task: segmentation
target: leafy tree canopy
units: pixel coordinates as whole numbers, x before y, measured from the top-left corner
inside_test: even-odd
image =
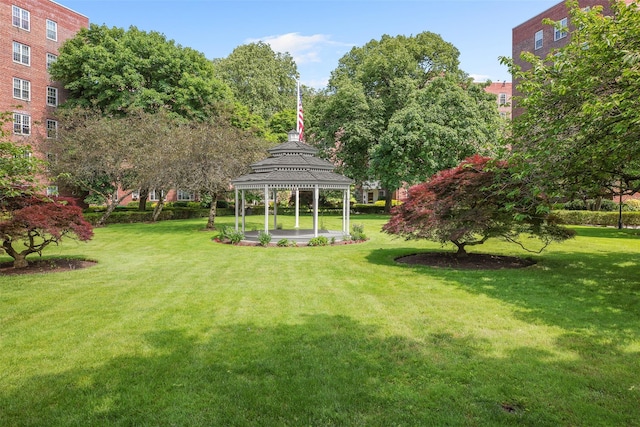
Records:
[[[37,184],[37,174],[40,170],[41,162],[33,156],[31,148],[27,145],[19,145],[9,139],[9,134],[4,130],[5,123],[10,122],[12,113],[10,112],[4,112],[0,114],[0,209],[6,198],[33,192]]]
[[[230,87],[236,100],[243,104],[248,106],[251,113],[259,115],[265,120],[269,120],[273,115],[286,109],[296,109],[296,80],[298,76],[297,67],[290,54],[274,52],[268,44],[263,42],[258,42],[239,46],[227,57],[214,61],[217,76]]]
[[[465,256],[467,246],[482,244],[489,238],[498,237],[518,244],[524,248],[518,237],[522,233],[530,234],[542,240],[544,247],[553,241],[560,241],[573,236],[572,231],[561,227],[554,216],[549,214],[550,208],[548,200],[542,195],[531,192],[529,183],[521,179],[506,162],[475,155],[453,168],[439,172],[426,182],[410,187],[406,202],[395,208],[389,222],[383,226],[383,231],[410,239],[427,239],[442,243],[451,242],[458,247],[458,256]]]
[[[389,190],[396,190],[403,182],[416,183],[441,169],[455,165],[464,158],[495,143],[498,116],[495,104],[480,88],[475,87],[458,67],[458,50],[439,36],[428,31],[411,37],[386,35],[363,46],[354,48],[339,61],[339,65],[332,73],[327,91],[319,96],[315,106],[318,116],[307,133],[339,162],[347,175],[359,181],[378,180]]]
[[[58,60],[49,68],[52,78],[63,83],[70,93],[67,105],[97,108],[106,113],[117,114],[139,109],[149,112],[155,112],[162,108],[167,109],[178,115],[189,118],[204,119],[213,105],[230,99],[232,95],[228,87],[214,77],[213,65],[204,55],[190,48],[184,48],[157,32],[145,32],[131,26],[128,30],[92,24],[89,28],[82,29],[72,38],[66,41],[61,48]]]
[[[608,188],[609,194],[622,191],[632,193],[640,190],[640,110],[637,103],[640,98],[640,12],[635,2],[629,5],[616,1],[611,3],[612,16],[603,16],[601,7],[582,10],[576,0],[569,0],[571,27],[563,30],[570,32],[571,41],[568,45],[553,52],[546,58],[538,58],[532,54],[523,54],[522,58],[528,63],[525,70],[515,66],[512,60],[503,58],[503,62],[509,65],[517,82],[517,90],[521,93],[514,101],[522,113],[513,123],[513,146],[517,157],[530,175],[536,177],[536,185],[550,193],[571,196],[582,193],[584,197],[599,196]]]

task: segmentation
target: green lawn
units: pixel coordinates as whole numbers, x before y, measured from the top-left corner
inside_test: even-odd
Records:
[[[237,247],[211,242],[212,233],[201,231],[206,220],[170,221],[154,224],[115,225],[99,229],[89,244],[67,241],[44,255],[86,257],[100,262],[92,268],[64,273],[0,277],[0,426],[158,426],[394,426],[504,426],[640,426],[640,233],[631,229],[577,228],[578,237],[534,256],[539,264],[522,270],[468,271],[399,265],[392,260],[400,255],[441,248],[438,244],[397,240],[379,232],[384,217],[355,216],[351,222],[363,224],[370,241],[349,246],[285,248]],[[530,257],[514,246],[495,241],[472,250]],[[329,228],[340,229],[340,217],[323,218]],[[248,226],[262,227],[262,217],[254,216]],[[279,216],[286,228],[292,226],[293,218]],[[233,224],[233,218],[222,217],[217,223]]]

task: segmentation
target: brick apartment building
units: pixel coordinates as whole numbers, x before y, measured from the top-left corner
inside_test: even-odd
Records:
[[[52,116],[55,108],[65,100],[66,93],[60,84],[51,80],[48,71],[49,65],[56,60],[59,48],[65,40],[73,37],[80,29],[89,25],[89,18],[50,0],[0,0],[0,112],[13,112],[12,123],[5,124],[5,130],[13,134],[14,142],[32,145],[35,156],[46,157],[38,147],[38,142],[44,138],[54,138],[57,134],[57,123]],[[48,193],[56,193],[58,188],[44,177]]]
[[[507,119],[511,119],[511,107],[512,87],[512,83],[504,81],[505,82],[500,82],[492,83],[484,88],[485,92],[495,95],[499,113],[502,118]]]
[[[552,50],[560,48],[569,43],[570,39],[570,33],[559,30],[550,25],[543,24],[543,20],[547,18],[560,23],[567,28],[571,28],[571,24],[568,17],[569,11],[565,1],[563,1],[520,24],[512,29],[512,57],[515,65],[519,66],[525,70],[531,67],[529,64],[521,60],[520,57],[522,52],[531,52],[542,58],[546,57]],[[579,6],[582,8],[591,8],[595,6],[603,6],[603,15],[610,15],[611,11],[610,0],[579,0]],[[517,80],[513,86],[512,95],[517,94]],[[622,0],[627,4],[631,4],[634,0]],[[517,109],[513,111],[514,116],[518,115]]]

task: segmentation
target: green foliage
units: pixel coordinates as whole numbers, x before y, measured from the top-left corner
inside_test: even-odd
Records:
[[[232,97],[230,89],[223,83],[215,78],[213,64],[201,53],[189,48],[182,47],[158,32],[144,32],[132,26],[127,30],[91,24],[89,28],[82,29],[72,38],[67,40],[60,49],[58,58],[49,70],[53,79],[62,82],[70,94],[65,105],[98,108],[105,113],[120,114],[141,109],[147,112],[155,112],[164,109],[183,117],[201,120],[208,118],[213,107],[220,102],[228,102]]]
[[[42,163],[33,156],[31,147],[27,145],[21,145],[11,141],[8,133],[4,131],[6,122],[11,122],[12,118],[12,112],[0,112],[0,208],[4,198],[31,193],[36,189],[37,179],[37,174],[41,171]]]
[[[312,107],[317,119],[308,128],[308,134],[340,168],[344,173],[357,181],[378,180],[389,192],[399,188],[403,182],[414,183],[422,181],[439,170],[453,166],[466,157],[477,152],[489,153],[496,143],[499,118],[495,101],[478,86],[473,84],[458,68],[458,50],[439,36],[428,31],[414,36],[384,36],[379,40],[373,40],[361,47],[354,48],[340,59],[338,67],[332,72],[327,91],[315,97]]]
[[[261,230],[258,234],[258,240],[260,245],[265,247],[268,246],[271,241],[272,237],[273,236],[269,233],[262,231]]]
[[[241,242],[245,237],[241,230],[235,230],[235,227],[227,225],[223,225],[220,229],[218,238],[224,242],[228,242],[235,245]]]
[[[367,240],[367,236],[364,232],[364,225],[362,224],[353,224],[352,223],[350,236],[352,240],[357,241],[363,241]]]
[[[576,0],[571,0],[566,3],[570,9],[570,43],[559,49],[552,51],[547,58],[538,58],[532,54],[522,55],[527,63],[526,70],[518,69],[511,60],[503,59],[518,82],[517,91],[521,94],[513,101],[524,113],[514,120],[512,145],[523,172],[535,179],[535,185],[546,194],[573,197],[595,198],[606,194],[633,193],[640,189],[640,109],[636,108],[640,88],[640,13],[635,2],[628,5],[621,1],[611,2],[612,16],[603,16],[601,6],[583,9]],[[557,25],[547,20],[547,25]]]
[[[553,211],[553,215],[560,221],[565,224],[576,225],[618,227],[619,216],[619,212],[609,211],[568,210]],[[623,211],[622,216],[622,224],[626,227],[640,227],[640,212],[636,211]]]
[[[296,108],[296,79],[298,74],[296,65],[289,53],[274,52],[268,44],[263,42],[257,42],[239,46],[226,58],[218,59],[214,62],[216,75],[230,87],[236,100],[249,107],[249,111],[267,121],[275,114],[287,109]]]
[[[323,236],[318,236],[310,239],[307,244],[309,246],[325,246],[329,245],[329,241],[327,237]]]

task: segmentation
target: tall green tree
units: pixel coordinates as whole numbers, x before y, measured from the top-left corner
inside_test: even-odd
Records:
[[[340,59],[338,67],[332,72],[327,91],[317,96],[313,108],[318,113],[307,133],[335,159],[346,174],[358,181],[379,180],[388,191],[387,210],[391,205],[390,195],[404,182],[411,183],[419,182],[439,170],[455,165],[464,158],[495,143],[498,114],[494,102],[471,84],[463,72],[458,67],[459,50],[436,34],[424,32],[412,37],[386,35],[363,46],[354,48]]]
[[[83,29],[62,45],[58,59],[50,68],[52,78],[63,83],[69,94],[67,104],[72,107],[97,108],[108,114],[120,114],[139,109],[149,112],[167,109],[180,116],[195,119],[206,119],[213,105],[231,98],[229,87],[214,77],[213,64],[201,54],[193,49],[182,47],[158,32],[145,32],[131,26],[128,30],[92,24],[89,28]]]
[[[513,122],[513,145],[515,154],[525,171],[536,178],[537,185],[548,194],[590,197],[615,194],[633,193],[640,190],[640,110],[638,102],[640,98],[640,11],[635,3],[628,5],[618,1],[611,2],[612,16],[603,16],[601,6],[582,10],[576,0],[569,0],[571,26],[563,30],[570,32],[570,42],[564,47],[552,52],[545,58],[539,58],[531,54],[522,54],[528,65],[526,70],[516,67],[511,59],[503,58],[503,62],[509,65],[517,83],[518,96],[514,101],[522,113]],[[558,25],[548,20],[547,25]]]
[[[296,80],[298,76],[297,67],[291,56],[287,53],[274,52],[270,46],[262,41],[238,46],[228,57],[214,60],[216,75],[230,87],[236,100],[249,107],[251,113],[259,115],[267,122],[274,114],[286,109],[296,109]]]

